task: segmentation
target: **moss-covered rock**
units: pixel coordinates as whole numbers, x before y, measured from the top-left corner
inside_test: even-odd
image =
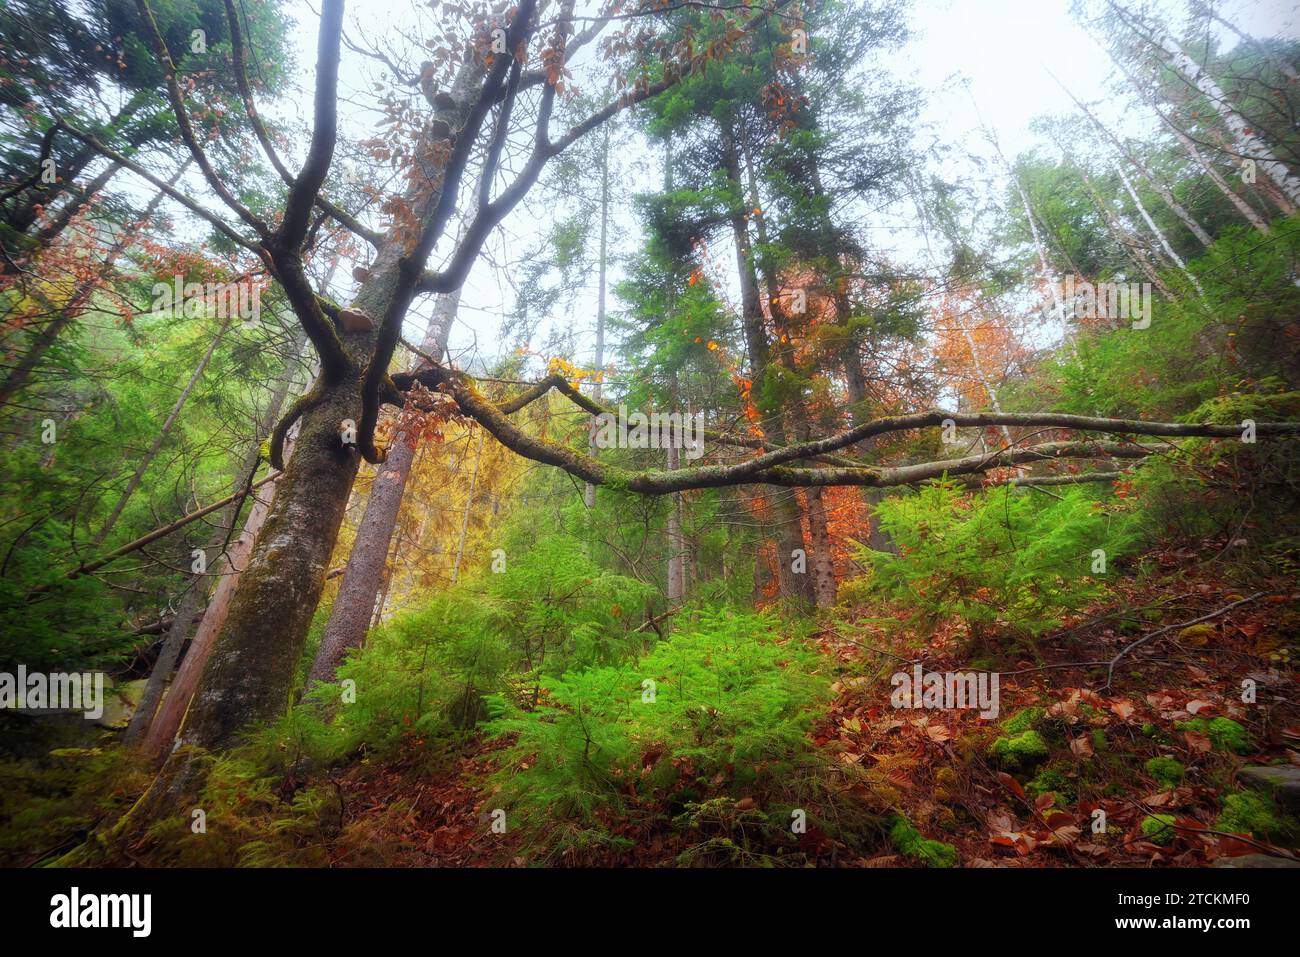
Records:
[[[990,749],[990,755],[1006,767],[1012,769],[1027,769],[1035,766],[1047,758],[1049,754],[1049,748],[1040,733],[1032,728],[1013,736],[1003,736],[996,739]]]
[[[1243,768],[1239,773],[1239,779],[1243,785],[1258,790],[1275,798],[1281,807],[1291,813],[1300,812],[1300,767],[1289,765],[1277,765],[1275,766],[1256,766]]]
[[[1170,814],[1157,814],[1148,816],[1143,821],[1141,827],[1143,834],[1154,843],[1164,846],[1171,844],[1176,834],[1174,826],[1175,817]]]
[[[889,834],[891,845],[900,853],[931,867],[954,867],[957,862],[957,851],[952,845],[923,837],[904,816],[898,815],[892,819]]]
[[[1185,774],[1185,767],[1178,760],[1165,756],[1159,756],[1148,759],[1145,763],[1145,769],[1148,774],[1164,787],[1169,788],[1177,787],[1182,781]]]
[[[1226,795],[1223,799],[1223,809],[1216,822],[1216,829],[1237,833],[1248,833],[1261,840],[1289,843],[1300,834],[1296,820],[1281,813],[1276,804],[1270,797],[1256,792],[1246,792]]]

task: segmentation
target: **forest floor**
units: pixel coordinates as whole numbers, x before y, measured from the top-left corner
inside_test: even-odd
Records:
[[[948,845],[947,861],[963,866],[1206,866],[1223,857],[1285,853],[1297,843],[1294,819],[1244,787],[1239,773],[1248,766],[1276,765],[1292,775],[1300,764],[1300,721],[1292,647],[1300,630],[1300,598],[1294,577],[1280,576],[1245,593],[1190,563],[1195,553],[1172,551],[1158,557],[1167,574],[1024,648],[1014,664],[1001,658],[1000,713],[988,721],[972,710],[909,710],[890,706],[890,676],[921,658],[928,673],[972,669],[972,640],[958,627],[920,628],[858,611],[815,636],[833,678],[831,703],[813,724],[812,741],[839,780],[841,794],[886,822],[904,817],[914,836]],[[484,784],[503,744],[475,737],[431,766],[425,742],[412,734],[392,760],[371,759],[334,772],[340,815],[352,838],[330,855],[333,866],[373,863],[357,846],[382,847],[383,863],[402,866],[515,866],[564,863],[673,866],[691,845],[666,806],[606,827],[629,844],[610,855],[539,853],[518,833],[492,833],[491,795]],[[801,863],[860,867],[914,866],[927,855],[884,827],[853,851],[821,829],[813,816],[797,843]],[[753,800],[732,788],[723,806],[735,823],[755,809]],[[1243,682],[1254,685],[1257,703],[1243,702]],[[1118,657],[1109,689],[1105,663]]]

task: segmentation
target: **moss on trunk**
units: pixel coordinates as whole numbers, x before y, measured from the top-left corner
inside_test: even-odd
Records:
[[[303,416],[293,456],[279,485],[271,512],[259,536],[181,733],[182,742],[213,749],[229,745],[238,731],[249,722],[274,718],[287,707],[309,627],[323,586],[328,563],[361,460],[355,446],[342,444],[341,422],[359,418],[361,406],[359,378],[352,378],[325,391],[323,400]]]

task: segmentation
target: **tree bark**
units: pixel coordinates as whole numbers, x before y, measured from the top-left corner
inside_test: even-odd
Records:
[[[458,582],[459,570],[462,565],[469,523],[481,462],[481,454],[486,435],[486,430],[480,430],[479,440],[476,448],[475,461],[465,507],[462,514],[462,519],[458,542],[457,552],[452,571],[451,581],[453,585]]]
[[[1167,186],[1157,180],[1153,173],[1133,154],[1115,134],[1100,121],[1090,109],[1079,100],[1074,95],[1061,81],[1056,81],[1090,121],[1115,147],[1122,157],[1127,159],[1157,193],[1173,213],[1193,234],[1203,246],[1209,247],[1213,241],[1209,235],[1177,200]]]
[[[1126,229],[1108,203],[1101,195],[1082,166],[1076,164],[1075,168],[1097,208],[1101,213],[1114,240],[1128,252],[1130,258],[1143,272],[1158,290],[1166,297],[1172,296],[1171,291],[1160,277],[1152,261],[1154,257],[1148,247],[1136,236]]]
[[[670,603],[675,604],[683,600],[686,589],[684,567],[685,551],[682,530],[681,497],[678,493],[670,496],[669,501],[667,521],[667,543],[668,549],[667,574],[667,597]],[[672,470],[679,468],[680,458],[680,450],[671,444],[667,451],[667,469]]]
[[[204,553],[211,556],[224,548],[224,560],[214,566],[219,572],[216,586],[196,630],[188,652],[178,672],[175,667],[192,621],[178,613],[128,729],[127,743],[140,743],[143,750],[156,758],[162,757],[178,730],[206,662],[216,634],[222,626],[238,581],[242,565],[246,565],[253,542],[264,521],[276,487],[272,486],[256,498],[239,536],[227,547],[227,530],[236,526],[245,498],[239,492],[227,506]],[[258,438],[269,433],[286,401],[294,375],[291,359],[258,423]],[[245,483],[260,459],[259,442],[255,441],[244,455],[236,474],[236,483]],[[291,354],[295,359],[305,346],[305,334],[298,331]],[[194,583],[191,593],[203,596],[208,592],[204,579]],[[255,486],[248,491],[256,494]]]
[[[1211,103],[1235,139],[1240,157],[1255,161],[1293,205],[1300,204],[1300,180],[1274,154],[1265,142],[1254,132],[1253,125],[1240,114],[1214,79],[1196,63],[1166,31],[1157,28],[1154,41],[1163,51],[1169,64],[1187,78]]]
[[[1199,295],[1204,295],[1203,288],[1197,279],[1188,269],[1185,262],[1172,247],[1165,235],[1149,214],[1121,165],[1115,167],[1121,181],[1145,223],[1155,236],[1161,247],[1186,279],[1193,285]]]
[[[737,205],[730,217],[735,247],[742,302],[742,321],[752,374],[753,387],[761,401],[771,360],[751,246],[748,235],[744,205],[745,189],[741,174],[741,161],[734,130],[729,123],[721,123],[724,170],[733,188]],[[796,564],[806,560],[807,551],[803,537],[802,518],[796,496],[786,492],[774,492],[771,502],[774,535],[776,539],[779,589],[782,598],[798,604],[809,603],[813,597],[810,577],[804,571],[796,571]],[[769,425],[764,431],[775,443],[784,444],[784,432],[781,421],[782,409],[766,409],[759,407]]]
[[[794,500],[795,509],[806,515],[813,554],[811,558],[811,595],[817,607],[829,607],[835,603],[837,587],[831,551],[831,540],[821,489],[811,488],[806,490],[802,509],[796,496]],[[790,426],[791,437],[797,442],[806,441],[810,434],[808,411],[802,395],[795,395],[782,410]],[[764,266],[761,270],[771,313],[778,321],[778,329],[790,330],[790,323],[780,303],[781,283],[774,270]],[[751,208],[762,210],[763,206],[748,144],[743,151]],[[791,347],[778,348],[778,362],[786,368],[794,379],[799,379],[800,373]],[[767,247],[768,239],[764,218],[758,216],[756,229],[760,246]],[[806,550],[803,563],[809,563]]]
[[[396,436],[386,461],[379,466],[337,596],[308,677],[308,689],[317,682],[333,680],[336,669],[348,649],[362,646],[373,615],[377,596],[382,585],[390,547],[416,450],[413,438],[400,431]],[[460,297],[459,290],[440,299],[421,347],[431,357],[442,361]]]
[[[1282,215],[1289,216],[1295,213],[1298,207],[1266,176],[1261,178],[1257,176],[1253,184],[1254,190],[1263,196],[1265,200],[1275,206]],[[1240,160],[1240,155],[1231,145],[1221,131],[1207,123],[1204,134],[1225,154]]]
[[[227,619],[216,640],[180,735],[182,743],[211,748],[229,745],[248,722],[274,718],[287,708],[302,649],[323,585],[333,544],[337,537],[360,462],[358,450],[341,442],[340,422],[360,418],[361,382],[355,379],[324,393],[320,402],[303,415],[293,455],[286,468],[230,605]]]
[[[83,188],[73,187],[74,195],[65,202],[43,227],[38,230],[33,237],[33,249],[38,250],[45,248],[61,235],[73,218],[89,205],[93,199],[122,168],[120,163],[113,161],[108,164],[94,179]]]
[[[1232,204],[1249,224],[1262,233],[1268,234],[1270,229],[1263,219],[1236,191],[1232,189],[1220,173],[1206,159],[1193,141],[1160,106],[1119,59],[1115,57],[1114,61],[1135,92],[1153,108],[1166,128],[1173,134],[1188,155]]]
[[[824,491],[819,488],[808,488],[806,492],[810,538],[813,550],[813,579],[815,603],[820,608],[834,607],[837,597],[837,581],[834,568],[833,547],[824,500]]]
[[[597,377],[593,385],[593,399],[599,403],[603,394],[604,342],[606,307],[607,239],[609,200],[609,129],[606,125],[602,154],[601,211],[599,252],[597,317],[595,335],[594,367],[597,371]],[[584,491],[584,503],[589,512],[595,505],[595,486],[587,482]],[[589,455],[596,457],[596,426],[593,418],[589,439]]]
[[[132,715],[122,741],[128,748],[138,745],[144,738],[152,722],[174,670],[194,618],[206,597],[206,581],[201,575],[190,581],[169,627],[158,657],[150,674],[139,702]]]

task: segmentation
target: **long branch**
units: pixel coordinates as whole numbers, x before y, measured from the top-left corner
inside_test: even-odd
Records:
[[[176,531],[192,522],[224,507],[252,491],[278,479],[284,473],[274,472],[249,486],[208,505],[189,513],[174,521],[151,531],[98,558],[83,562],[63,576],[70,579],[93,572],[130,553],[138,550]],[[53,587],[53,583],[45,583],[31,590],[30,596],[40,595]]]

